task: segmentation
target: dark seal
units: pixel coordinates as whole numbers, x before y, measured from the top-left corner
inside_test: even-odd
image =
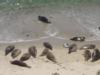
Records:
[[[23,67],[30,68],[31,68],[31,67],[27,65],[27,64],[23,62],[18,60],[13,60],[15,61],[10,61],[11,64]]]
[[[92,60],[90,61],[94,62],[100,59],[100,53],[99,49],[95,49],[92,54]]]
[[[85,41],[85,37],[84,36],[80,36],[78,37],[73,37],[69,40],[76,41],[80,41],[81,42]]]
[[[15,46],[14,45],[10,45],[6,47],[5,51],[5,55],[7,55],[12,52],[15,48]]]
[[[45,48],[47,48],[51,50],[53,50],[53,49],[52,45],[48,42],[44,42],[43,44]]]
[[[38,20],[44,23],[52,23],[44,16],[38,16]]]
[[[76,44],[72,44],[69,46],[68,53],[69,54],[73,52],[76,52],[77,50],[77,45]]]

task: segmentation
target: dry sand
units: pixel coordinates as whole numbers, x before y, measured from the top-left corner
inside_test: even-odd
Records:
[[[54,73],[59,73],[61,75],[67,75],[65,74],[72,75],[96,75],[97,71],[100,70],[100,65],[100,61],[99,61],[92,63],[90,61],[86,62],[84,60],[83,55],[82,57],[83,51],[84,50],[79,50],[76,52],[71,53],[73,54],[68,54],[66,48],[62,48],[64,47],[61,45],[64,41],[60,41],[56,39],[56,42],[54,43],[52,42],[53,40],[54,42],[55,38],[49,38],[46,40],[52,41],[50,42],[55,46],[52,47],[54,47],[53,51],[52,51],[56,58],[59,63],[60,64],[55,64],[52,62],[48,60],[44,57],[39,57],[39,56],[43,50],[45,48],[42,46],[42,42],[46,41],[45,40],[41,40],[36,42],[32,42],[20,43],[16,43],[13,45],[17,46],[15,47],[22,50],[22,54],[15,59],[19,59],[23,53],[27,52],[28,48],[33,45],[37,46],[38,54],[37,58],[36,59],[31,57],[32,58],[25,62],[27,63],[27,64],[33,68],[28,69],[30,68],[28,68],[20,67],[15,65],[11,65],[10,62],[11,60],[15,60],[11,58],[10,54],[7,56],[4,55],[4,50],[7,45],[8,47],[8,44],[1,44],[0,49],[0,75],[29,75],[27,74],[31,75],[35,74],[36,75],[52,75]],[[56,43],[59,43],[55,45],[54,45]],[[81,44],[79,43],[78,43],[76,44]],[[82,44],[84,44],[83,42]]]

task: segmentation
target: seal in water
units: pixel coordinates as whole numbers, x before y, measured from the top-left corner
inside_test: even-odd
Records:
[[[28,50],[31,55],[35,58],[36,58],[37,54],[37,50],[35,46],[33,46],[28,49],[30,50]]]
[[[77,45],[75,44],[71,44],[69,47],[68,54],[73,53],[71,52],[76,52],[77,50]]]
[[[56,59],[52,52],[48,51],[46,57],[47,59],[55,63],[57,63]]]
[[[15,46],[14,45],[10,45],[6,47],[5,51],[5,55],[7,55],[12,52],[15,48]]]
[[[85,61],[88,61],[91,57],[91,52],[89,50],[85,50],[83,55],[85,59]]]
[[[14,50],[13,50],[11,54],[12,58],[16,58],[17,56],[21,54],[21,50],[20,49],[16,49]]]
[[[85,41],[85,37],[83,36],[79,36],[81,37],[73,37],[69,40],[75,41],[79,41],[81,42]]]
[[[91,59],[92,62],[96,61],[100,59],[100,53],[99,49],[95,49],[92,54],[92,61]]]
[[[96,47],[96,45],[92,44],[87,44],[83,46],[80,48],[80,50],[85,49],[95,49]]]
[[[30,53],[24,53],[20,59],[20,61],[24,61],[28,60],[31,56]]]
[[[48,42],[44,42],[43,44],[45,48],[47,48],[51,50],[53,50],[53,49],[52,45]]]
[[[11,64],[23,67],[31,68],[31,67],[27,65],[27,64],[19,60],[13,60],[15,61],[10,61]]]
[[[38,20],[44,23],[52,23],[49,21],[48,20],[45,16],[38,16]]]
[[[49,49],[47,48],[45,48],[41,54],[40,55],[40,56],[44,56],[48,54],[47,53]]]

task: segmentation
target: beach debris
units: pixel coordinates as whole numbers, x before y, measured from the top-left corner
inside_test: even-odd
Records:
[[[69,40],[76,41],[80,41],[81,42],[85,41],[85,37],[84,36],[80,36],[78,37],[73,37]]]
[[[68,50],[68,54],[73,53],[71,52],[76,52],[77,50],[77,45],[74,43],[70,45]]]
[[[52,23],[48,20],[49,19],[44,16],[38,16],[38,20],[44,23]]]
[[[96,75],[100,75],[100,69],[96,74]]]
[[[88,61],[91,57],[91,52],[89,50],[85,50],[83,55],[85,59],[85,61]]]
[[[91,62],[92,62],[96,61],[100,59],[100,53],[99,49],[94,49],[93,53],[92,54],[92,58]]]
[[[59,73],[55,72],[56,73],[52,73],[52,75],[61,75]]]
[[[53,50],[53,49],[52,45],[48,42],[44,42],[43,44],[45,48],[47,48],[51,50]]]
[[[17,56],[21,54],[21,50],[20,49],[16,49],[14,50],[13,50],[11,54],[12,58],[16,58]]]
[[[69,48],[69,44],[68,43],[64,43],[63,46],[65,48]]]
[[[10,61],[11,64],[23,67],[30,68],[32,68],[25,63],[19,60],[13,60],[15,61]]]
[[[20,61],[24,61],[28,60],[31,56],[30,53],[24,53],[20,59]]]
[[[37,50],[35,46],[33,46],[28,49],[30,50],[28,50],[32,57],[33,56],[35,59],[37,55]]]
[[[49,49],[47,48],[46,47],[40,55],[41,56],[46,56]]]
[[[83,45],[80,49],[80,50],[85,49],[95,49],[96,47],[96,45],[92,44],[85,44],[87,45]]]
[[[15,46],[14,45],[10,45],[6,47],[5,51],[5,55],[7,55],[12,52],[15,48]]]
[[[57,63],[56,59],[52,52],[48,51],[46,57],[47,59],[55,63]]]

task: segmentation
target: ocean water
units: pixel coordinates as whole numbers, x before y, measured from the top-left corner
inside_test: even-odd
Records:
[[[53,37],[60,40],[69,40],[70,37],[76,36],[80,36],[80,35],[88,37],[85,41],[89,41],[100,40],[100,32],[98,28],[100,23],[99,21],[100,19],[100,14],[99,16],[100,10],[100,5],[99,7],[100,1],[100,0],[0,0],[0,43],[7,43],[22,42],[33,41],[37,41],[48,38]],[[38,15],[43,15],[47,17],[53,23],[49,24],[45,24],[37,20]]]
[[[0,7],[1,9],[5,9],[6,7],[6,9],[13,8],[21,8],[32,7],[43,6],[56,7],[60,7],[58,6],[62,7],[60,6],[71,5],[75,5],[88,4],[86,3],[93,4],[98,4],[99,5],[100,4],[100,0],[0,0]]]

